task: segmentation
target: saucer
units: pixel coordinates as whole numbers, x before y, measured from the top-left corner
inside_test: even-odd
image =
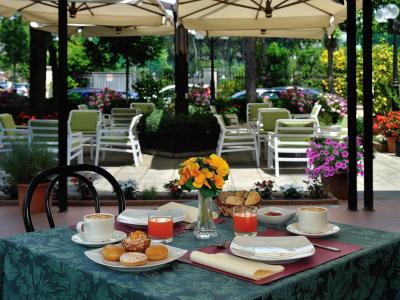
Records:
[[[336,234],[340,231],[340,227],[334,224],[328,223],[326,229],[323,231],[319,233],[310,233],[300,230],[298,223],[293,223],[289,225],[288,225],[286,229],[290,232],[297,235],[301,235],[313,238],[318,238],[325,237]]]
[[[108,244],[116,243],[121,241],[127,236],[125,232],[114,230],[113,236],[108,240],[99,242],[95,242],[89,241],[84,238],[83,233],[78,233],[72,236],[71,239],[74,242],[78,244],[90,247],[97,247],[102,246]]]

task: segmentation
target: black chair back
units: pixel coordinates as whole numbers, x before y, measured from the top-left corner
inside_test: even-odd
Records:
[[[96,213],[100,213],[100,203],[98,195],[92,183],[84,176],[77,172],[91,172],[96,173],[104,177],[112,186],[117,197],[119,213],[122,213],[125,209],[125,197],[117,181],[109,172],[102,168],[94,165],[82,164],[57,167],[47,169],[36,175],[30,183],[24,199],[23,214],[24,225],[27,232],[34,232],[34,227],[32,221],[30,210],[30,206],[33,194],[39,183],[51,178],[44,201],[45,201],[46,213],[50,229],[55,227],[50,204],[52,191],[56,183],[63,177],[75,177],[80,180],[88,186],[94,198],[95,210]]]

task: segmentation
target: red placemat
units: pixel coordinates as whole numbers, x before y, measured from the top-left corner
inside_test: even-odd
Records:
[[[360,246],[346,243],[321,239],[310,239],[311,242],[314,242],[322,245],[335,247],[341,249],[341,252],[336,252],[316,247],[314,255],[289,264],[284,265],[285,269],[284,271],[260,280],[254,280],[239,276],[206,266],[192,262],[190,259],[190,252],[189,252],[179,259],[179,261],[220,273],[230,276],[259,285],[262,285],[291,275],[317,266],[327,262],[363,249]],[[272,237],[283,236],[289,236],[290,234],[285,231],[270,229],[265,230],[265,231],[258,233],[258,236],[268,236]],[[208,254],[223,253],[221,252],[231,254],[230,249],[220,249],[214,246],[209,246],[197,250]]]

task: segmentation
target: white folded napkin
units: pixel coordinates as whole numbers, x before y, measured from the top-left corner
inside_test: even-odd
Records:
[[[207,266],[236,275],[254,280],[262,279],[283,271],[285,267],[278,265],[271,265],[259,262],[249,260],[238,257],[224,253],[210,254],[205,253],[197,251],[193,251],[190,256],[191,261]]]
[[[185,214],[185,219],[182,221],[189,223],[193,223],[197,221],[198,213],[198,208],[196,207],[174,202],[170,202],[166,204],[159,207],[160,210],[162,210],[181,209]],[[213,213],[213,215],[214,219],[218,217],[218,213]]]

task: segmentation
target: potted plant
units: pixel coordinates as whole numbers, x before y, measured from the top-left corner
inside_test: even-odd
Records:
[[[377,115],[376,119],[376,123],[374,125],[374,130],[382,133],[386,137],[387,141],[388,153],[396,153],[396,140],[399,140],[400,136],[400,111],[391,111],[385,116]]]
[[[310,141],[310,146],[307,150],[308,164],[311,168],[306,168],[306,174],[311,180],[315,180],[321,178],[324,186],[325,194],[331,193],[333,195],[338,199],[347,200],[347,178],[349,161],[348,144],[347,139],[339,142],[329,138],[323,139],[318,138]],[[363,149],[361,143],[361,138],[357,138],[357,166],[359,175],[363,175],[363,166],[362,162],[363,156]]]
[[[55,166],[55,161],[53,157],[46,148],[34,144],[32,145],[24,143],[13,144],[11,151],[6,154],[3,160],[0,161],[0,166],[6,174],[6,179],[9,184],[17,186],[18,194],[19,206],[22,210],[25,195],[29,185],[34,176],[43,170]],[[43,212],[45,209],[45,204],[44,200],[48,185],[49,183],[45,182],[38,185],[33,195],[31,205],[31,213]]]

